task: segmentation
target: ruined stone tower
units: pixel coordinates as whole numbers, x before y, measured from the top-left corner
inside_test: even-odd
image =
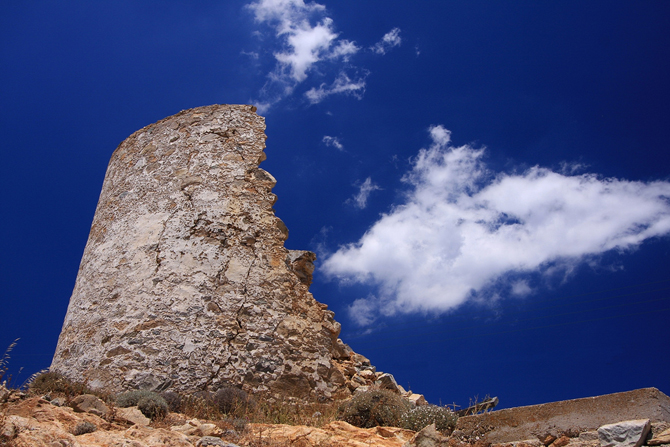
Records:
[[[292,396],[300,399],[342,397],[349,393],[353,376],[364,370],[375,371],[368,362],[337,339],[341,328],[325,305],[318,303],[308,291],[315,257],[311,252],[290,251],[283,247],[289,231],[271,208],[277,197],[271,192],[276,180],[257,165],[265,158],[265,122],[250,105],[215,105],[185,111],[141,129],[123,142],[112,155],[51,369],[72,379],[88,381],[89,386],[117,391],[132,389],[195,391],[232,384],[250,391]]]

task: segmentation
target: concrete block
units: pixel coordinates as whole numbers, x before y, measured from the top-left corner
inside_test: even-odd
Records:
[[[624,421],[639,419],[648,419],[652,421],[670,421],[670,397],[655,388],[644,388],[631,391],[571,400],[498,410],[493,412],[463,417],[459,418],[456,429],[463,433],[465,438],[474,440],[477,436],[495,444],[533,438],[545,438],[549,435],[559,437],[565,434],[574,438],[581,432],[594,431],[603,425]]]

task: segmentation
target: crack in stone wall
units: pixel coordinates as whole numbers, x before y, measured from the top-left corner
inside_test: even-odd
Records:
[[[139,130],[121,143],[112,156],[51,369],[77,380],[86,379],[90,386],[117,391],[136,388],[180,391],[213,390],[230,383],[251,392],[295,397],[302,400],[345,397],[365,380],[349,380],[363,369],[374,370],[367,359],[354,353],[338,339],[340,326],[326,306],[316,301],[309,292],[315,254],[305,251],[289,251],[283,246],[289,231],[273,210],[277,196],[271,192],[277,180],[258,166],[265,158],[265,123],[252,106],[216,105],[187,110]],[[377,376],[368,374],[368,382]]]

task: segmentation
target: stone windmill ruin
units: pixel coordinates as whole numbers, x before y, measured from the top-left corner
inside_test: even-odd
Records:
[[[224,385],[236,385],[250,392],[294,397],[302,400],[347,397],[355,388],[379,381],[382,374],[338,339],[340,327],[325,304],[318,303],[308,291],[316,258],[312,252],[287,250],[284,245],[289,230],[273,212],[275,178],[258,166],[265,158],[265,122],[250,105],[215,105],[187,110],[139,130],[122,142],[111,157],[96,212],[51,368],[69,378],[86,381],[92,387],[116,391],[135,389],[188,391],[216,389]]]

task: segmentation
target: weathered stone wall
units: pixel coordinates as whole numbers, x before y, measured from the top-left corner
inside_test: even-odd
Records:
[[[277,197],[271,192],[276,180],[257,165],[265,158],[265,122],[250,105],[215,105],[185,111],[141,129],[122,142],[112,156],[51,369],[75,380],[87,380],[90,386],[118,390],[139,388],[180,390],[215,389],[226,383],[240,386],[249,391],[287,395],[302,398],[323,398],[347,394],[347,379],[369,363],[347,374],[334,358],[353,365],[355,355],[337,338],[341,328],[325,305],[318,303],[308,291],[315,256],[309,252],[292,252],[283,247],[289,231],[271,208]]]
[[[602,425],[631,420],[642,419],[670,422],[670,397],[655,388],[644,388],[626,392],[520,407],[511,408],[459,418],[456,429],[452,434],[456,438],[472,442],[482,439],[494,444],[533,439],[544,439],[551,436],[555,439],[565,435],[576,437],[579,433],[596,430]]]

